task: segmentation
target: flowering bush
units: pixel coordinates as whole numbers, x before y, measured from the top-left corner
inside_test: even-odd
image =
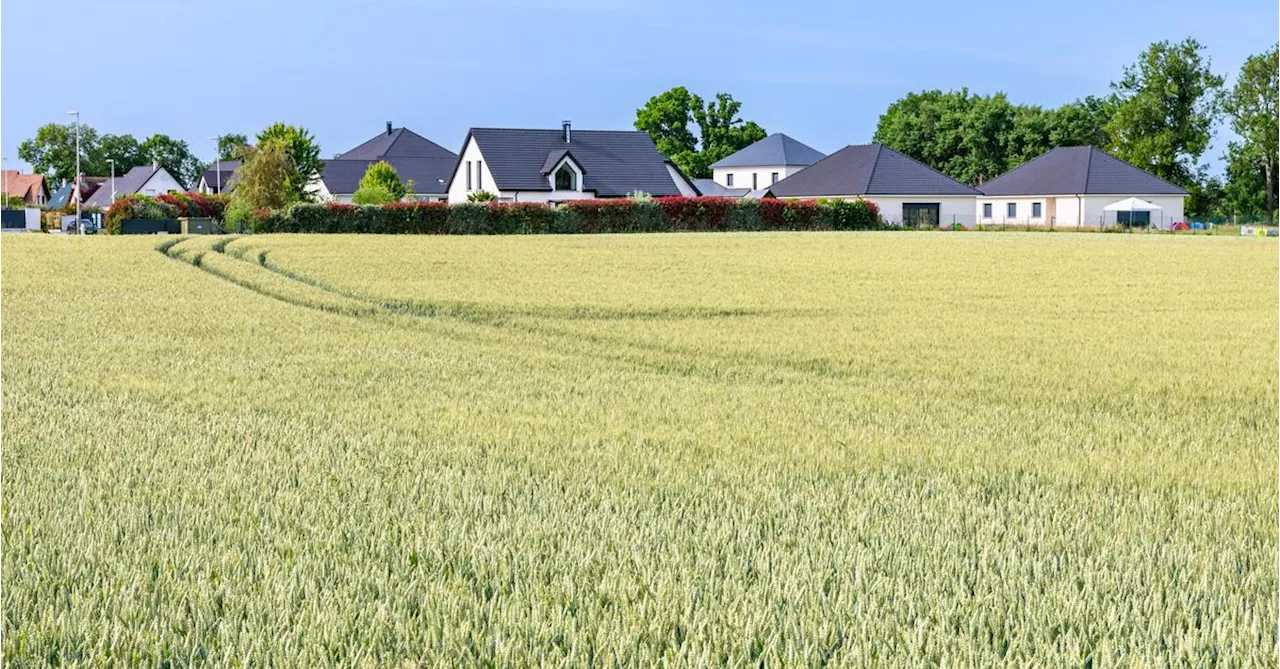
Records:
[[[120,234],[120,221],[127,219],[149,219],[153,220],[174,219],[184,215],[177,206],[146,195],[130,194],[121,197],[114,201],[107,211],[106,216],[106,227],[109,234]]]
[[[650,201],[628,198],[571,200],[553,208],[547,204],[491,201],[449,205],[437,202],[400,202],[371,205],[297,203],[285,209],[250,211],[234,206],[227,212],[229,229],[262,232],[409,234],[549,234],[667,232],[680,231],[835,230],[873,229],[879,226],[878,208],[868,200],[842,201],[737,200],[718,197],[705,198],[665,197]]]

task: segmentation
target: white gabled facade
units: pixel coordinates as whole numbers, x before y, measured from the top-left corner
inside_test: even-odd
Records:
[[[727,188],[745,188],[751,190],[764,189],[802,170],[806,166],[768,165],[758,166],[713,168],[713,180],[718,184]]]
[[[153,196],[167,193],[171,191],[185,191],[185,188],[164,168],[160,167],[151,176],[135,193],[149,196]],[[110,183],[108,182],[103,186],[110,189]]]
[[[500,199],[504,199],[504,194],[498,191],[488,165],[474,137],[468,137],[448,187],[447,199],[450,204],[465,203],[470,194],[484,190],[491,192]]]

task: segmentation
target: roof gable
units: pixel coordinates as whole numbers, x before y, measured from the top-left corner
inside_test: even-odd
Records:
[[[876,144],[848,146],[770,187],[770,193],[780,197],[803,197],[881,195],[934,195],[975,196],[979,192],[893,149]]]
[[[808,166],[823,159],[826,155],[782,133],[774,133],[712,164],[712,168],[763,166]]]
[[[116,197],[137,193],[153,176],[165,168],[149,165],[132,167],[126,174],[116,176],[113,183],[109,178],[89,197],[83,203],[103,207],[111,206],[113,189]]]
[[[484,128],[472,128],[467,139],[476,143],[498,190],[548,191],[551,187],[543,171],[553,156],[560,152],[552,166],[566,153],[571,153],[573,160],[583,171],[582,189],[606,197],[623,196],[638,189],[656,196],[681,195],[667,166],[668,159],[657,150],[648,134],[641,131],[616,131],[572,130],[571,142],[564,142],[563,130]]]
[[[412,158],[457,158],[454,153],[414,132],[403,127],[394,129],[387,133],[381,133],[348,151],[338,155],[335,159],[352,160],[377,160],[391,157]]]
[[[1158,194],[1187,195],[1185,190],[1121,160],[1093,146],[1057,147],[984,184],[980,189],[984,194],[997,196],[1093,194],[1120,195]]]

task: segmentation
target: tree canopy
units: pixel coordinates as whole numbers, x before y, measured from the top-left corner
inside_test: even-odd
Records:
[[[360,181],[352,201],[356,204],[380,204],[388,202],[397,202],[404,198],[406,191],[395,168],[384,161],[379,161],[370,165]]]
[[[1280,94],[1280,45],[1275,45],[1267,52],[1249,57],[1242,67],[1233,89],[1225,96],[1224,107],[1233,129],[1240,139],[1230,144],[1227,157],[1229,185],[1227,197],[1235,211],[1246,213],[1265,211],[1268,221],[1274,221],[1277,157],[1280,153],[1280,141],[1277,122],[1280,106],[1277,99]]]
[[[156,134],[140,143],[131,135],[100,134],[93,127],[84,124],[80,126],[80,164],[83,175],[107,176],[112,168],[109,161],[114,160],[115,174],[123,174],[133,167],[157,162],[164,167],[181,183],[189,185],[197,179],[202,164],[191,152],[186,142],[174,139],[162,134]],[[76,155],[75,125],[50,123],[38,128],[36,136],[21,142],[17,155],[30,165],[34,172],[44,174],[56,181],[73,179],[75,175]]]
[[[1102,126],[1105,115],[1102,102],[1094,98],[1087,98],[1052,109],[1011,103],[1003,93],[985,96],[962,90],[945,92],[933,90],[910,94],[892,104],[880,119],[872,140],[909,155],[962,182],[979,185],[1056,146],[1102,144],[1105,137]]]
[[[1212,127],[1218,112],[1223,78],[1210,71],[1210,62],[1199,43],[1189,38],[1176,45],[1167,41],[1154,43],[1143,52],[1136,63],[1125,68],[1122,79],[1112,84],[1113,95],[1109,103],[1109,119],[1105,126],[1111,153],[1172,183],[1188,187],[1197,181],[1197,162],[1207,148],[1212,136]]]
[[[296,171],[292,159],[281,142],[267,142],[257,147],[250,147],[245,150],[245,161],[238,171],[239,177],[233,195],[233,203],[242,210],[254,211],[266,208],[280,208],[296,200],[291,199],[288,188],[289,179],[295,177]]]
[[[218,158],[223,161],[234,160],[243,160],[244,154],[244,147],[249,145],[248,139],[244,134],[232,133],[219,136],[217,142]]]
[[[745,121],[738,116],[742,105],[727,93],[717,93],[709,103],[682,86],[670,89],[649,99],[645,106],[637,110],[634,128],[649,133],[659,151],[666,155],[690,178],[702,178],[711,176],[711,164],[765,137],[766,131],[755,122]],[[697,135],[689,127],[696,123]]]
[[[320,149],[310,132],[304,128],[277,122],[267,127],[257,135],[257,139],[259,150],[271,143],[279,144],[290,157],[293,170],[285,184],[289,201],[302,201],[309,199],[306,190],[307,185],[324,169]]]

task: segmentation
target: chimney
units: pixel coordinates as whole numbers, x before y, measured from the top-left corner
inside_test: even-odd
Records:
[[[391,121],[386,121],[386,131],[387,135],[388,135],[392,134],[392,130],[393,130]]]
[[[568,120],[563,120],[562,123],[563,135],[563,139],[565,143],[571,143],[571,122]]]

